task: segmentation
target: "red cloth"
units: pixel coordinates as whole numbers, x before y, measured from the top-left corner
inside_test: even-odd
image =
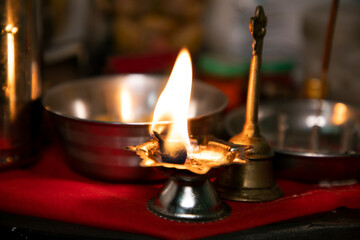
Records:
[[[245,203],[228,201],[233,211],[231,215],[224,220],[210,223],[180,223],[162,219],[148,212],[145,207],[147,200],[155,196],[162,184],[121,184],[98,182],[81,176],[71,170],[63,161],[66,157],[63,151],[58,145],[54,144],[44,150],[40,161],[29,169],[5,171],[0,173],[0,211],[33,216],[92,226],[107,229],[151,235],[155,237],[173,239],[186,239],[199,238],[251,228],[297,217],[332,210],[339,207],[360,208],[360,184],[339,187],[323,188],[316,185],[311,185],[278,179],[278,183],[285,193],[284,197],[275,201],[262,203]]]

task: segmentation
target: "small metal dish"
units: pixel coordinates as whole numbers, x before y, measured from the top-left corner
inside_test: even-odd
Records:
[[[277,175],[289,179],[309,182],[332,181],[344,181],[360,179],[360,110],[342,103],[325,100],[320,101],[318,100],[298,100],[296,101],[289,101],[268,103],[259,107],[259,122],[262,134],[270,143],[275,153],[275,157],[274,162]],[[225,117],[224,122],[225,131],[231,136],[235,135],[241,131],[244,123],[245,115],[245,109],[241,108],[231,112]]]
[[[124,150],[124,146],[137,145],[150,139],[149,130],[152,115],[157,99],[166,83],[168,77],[155,75],[134,74],[106,76],[64,83],[54,87],[46,92],[42,100],[45,109],[51,113],[65,149],[69,156],[68,164],[83,174],[103,180],[114,181],[145,181],[163,179],[162,175],[157,173],[150,168],[139,167],[140,159],[135,153]],[[190,133],[195,136],[214,133],[221,119],[221,113],[227,105],[227,98],[221,91],[207,84],[195,81],[193,85],[189,117]],[[131,100],[120,97],[128,95],[120,93],[127,88]],[[125,117],[124,111],[132,116]]]

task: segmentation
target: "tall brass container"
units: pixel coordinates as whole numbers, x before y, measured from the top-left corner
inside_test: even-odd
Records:
[[[41,106],[39,98],[41,91],[39,66],[40,54],[39,48],[40,36],[39,28],[40,4],[40,0],[4,0],[0,2],[0,26],[1,30],[0,37],[0,170],[19,165],[23,165],[32,161],[36,155],[37,150],[41,113]]]
[[[255,16],[250,19],[249,27],[253,40],[252,48],[253,47],[251,64],[250,69],[245,122],[242,132],[236,135],[229,140],[230,142],[241,145],[252,146],[252,149],[248,150],[245,156],[249,161],[247,164],[241,165],[234,164],[228,168],[227,172],[216,179],[215,186],[221,197],[229,200],[254,202],[269,201],[281,197],[282,193],[275,180],[272,164],[273,152],[267,140],[261,135],[258,120],[259,93],[260,83],[260,76],[262,56],[263,39],[265,35],[266,31],[267,18],[262,6],[258,6],[255,12]]]

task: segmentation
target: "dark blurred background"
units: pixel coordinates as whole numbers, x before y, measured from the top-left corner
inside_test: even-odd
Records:
[[[226,93],[230,99],[229,109],[242,105],[246,94],[246,87],[251,56],[251,44],[252,40],[248,27],[249,18],[254,15],[256,5],[262,5],[268,18],[268,26],[264,42],[262,76],[261,97],[266,100],[314,97],[319,81],[325,34],[331,6],[331,0],[298,1],[294,0],[75,0],[48,0],[42,2],[44,51],[44,90],[61,82],[98,75],[134,72],[161,73],[169,73],[180,48],[186,46],[192,54],[194,70],[196,78],[210,83],[218,87]],[[360,77],[360,2],[355,0],[341,0],[339,6],[328,77],[327,98],[359,105]]]

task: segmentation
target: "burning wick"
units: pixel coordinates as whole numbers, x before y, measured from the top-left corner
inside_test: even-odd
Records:
[[[149,130],[149,134],[154,137],[148,141],[135,146],[128,146],[123,149],[135,152],[142,160],[139,166],[146,167],[162,167],[183,170],[187,170],[196,174],[205,174],[213,168],[217,168],[234,163],[244,164],[246,161],[244,157],[244,151],[250,147],[237,145],[221,141],[209,136],[203,136],[200,138],[189,138],[188,123],[189,104],[191,95],[192,77],[192,73],[191,58],[189,53],[186,49],[182,49],[177,59],[168,81],[158,100],[154,111],[152,124]]]
[[[190,146],[191,147],[188,130],[188,120],[189,106],[191,94],[192,82],[192,67],[190,54],[187,49],[182,49],[177,58],[175,64],[165,87],[159,97],[154,110],[153,119],[153,123],[149,131],[152,136],[153,133],[159,144],[159,154],[162,162],[178,164],[184,164],[188,156],[188,152],[191,152]],[[163,121],[168,121],[169,125],[165,128],[163,124],[158,124]]]
[[[178,141],[169,141],[163,138],[160,134],[155,131],[153,131],[155,138],[158,140],[159,144],[160,154],[162,162],[177,164],[184,164],[187,158],[187,152],[186,148],[184,144]]]

